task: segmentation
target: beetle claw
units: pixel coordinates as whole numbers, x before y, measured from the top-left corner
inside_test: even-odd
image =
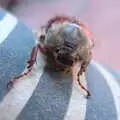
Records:
[[[87,95],[86,98],[89,99],[91,95],[89,91],[87,91]]]

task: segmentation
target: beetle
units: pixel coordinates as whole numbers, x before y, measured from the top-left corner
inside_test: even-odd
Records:
[[[9,87],[13,86],[14,82],[18,79],[30,73],[36,61],[36,58],[39,50],[41,52],[46,56],[47,60],[47,62],[53,69],[57,69],[57,72],[63,72],[67,71],[67,72],[72,74],[73,80],[77,80],[78,83],[83,90],[86,91],[87,95],[87,97],[91,96],[90,92],[87,89],[87,88],[82,85],[80,80],[80,76],[84,74],[82,73],[85,73],[92,58],[92,50],[94,46],[94,38],[92,34],[85,25],[86,24],[81,23],[81,22],[78,18],[74,17],[66,16],[55,16],[49,20],[45,26],[41,27],[42,32],[40,34],[38,37],[38,42],[36,46],[33,49],[31,53],[30,59],[27,61],[28,65],[27,68],[27,72],[25,72],[9,81],[7,85],[9,89]]]

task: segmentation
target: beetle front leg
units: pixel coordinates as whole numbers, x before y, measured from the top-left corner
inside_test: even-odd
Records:
[[[91,95],[88,89],[84,87],[80,81],[80,77],[81,73],[80,70],[77,75],[77,79],[78,83],[83,90],[86,91],[87,95],[86,98],[89,98]]]
[[[40,50],[40,46],[38,43],[38,45],[34,47],[31,53],[30,59],[27,61],[28,65],[27,68],[27,72],[25,72],[20,75],[16,77],[15,77],[7,83],[7,88],[10,89],[12,88],[16,80],[18,80],[18,79],[28,75],[32,70],[33,67],[36,61],[36,57],[37,57],[38,50]],[[42,51],[42,46],[41,49]]]
[[[77,81],[75,80],[77,80],[78,83],[81,88],[85,91],[86,91],[87,95],[87,98],[92,95],[90,93],[87,89],[88,88],[85,88],[82,84],[80,80],[80,76],[81,76],[83,72],[85,72],[86,69],[85,64],[81,63],[78,61],[79,62],[75,62],[72,67],[72,72],[73,80]]]

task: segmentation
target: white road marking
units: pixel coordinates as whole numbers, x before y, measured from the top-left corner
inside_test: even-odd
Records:
[[[118,84],[112,74],[110,73],[103,67],[99,64],[94,61],[92,61],[92,65],[96,68],[97,68],[100,73],[102,74],[110,88],[113,95],[114,100],[117,112],[117,114],[118,120],[120,120],[120,88]]]
[[[44,59],[43,61],[43,56],[41,55],[40,54],[37,58],[38,61],[39,59],[39,62],[37,62],[37,65],[35,65],[33,70],[31,74],[32,75],[27,76],[23,79],[21,79],[17,81],[12,89],[7,94],[4,98],[0,105],[0,120],[15,120],[16,118],[20,113],[25,106],[32,95],[32,94],[34,91],[40,79],[40,75],[41,76],[43,72],[43,68],[45,64]]]
[[[86,108],[87,100],[84,96],[84,92],[79,86],[77,83],[77,82],[74,81],[73,84],[72,93],[68,108],[68,110],[64,118],[64,120],[75,120],[73,119],[78,120],[85,120],[86,114]],[[83,77],[82,79],[82,83],[85,84],[86,84],[86,80],[84,75],[81,77]]]
[[[75,120],[73,119],[78,120],[84,120],[85,118],[86,113],[86,109],[87,99],[80,94],[80,91],[73,87],[72,95],[71,98],[68,108],[68,110],[65,116],[64,120]]]
[[[8,13],[7,12],[5,16],[4,16],[2,20],[0,20],[0,44],[4,41],[13,30],[16,26],[18,21],[17,20],[16,18]]]

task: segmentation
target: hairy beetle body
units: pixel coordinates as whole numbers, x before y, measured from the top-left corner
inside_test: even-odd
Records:
[[[39,41],[35,47],[34,47],[29,61],[28,62],[28,72],[24,73],[18,77],[14,78],[14,80],[15,80],[26,75],[31,71],[34,64],[35,63],[38,51],[40,51],[45,55],[47,59],[47,63],[54,69],[56,69],[56,68],[60,71],[66,71],[66,70],[72,73],[73,79],[76,79],[76,75],[77,76],[77,80],[80,86],[87,92],[87,96],[90,96],[90,94],[88,90],[80,83],[80,79],[79,76],[83,74],[86,70],[92,58],[92,49],[94,45],[93,37],[91,33],[86,26],[79,21],[79,19],[72,17],[60,16],[56,16],[48,21],[48,22],[43,28],[42,26],[42,31],[38,37],[38,41]],[[42,45],[40,44],[41,42],[42,44]],[[78,68],[77,69],[77,70],[74,69]],[[13,84],[13,79],[12,82]]]

